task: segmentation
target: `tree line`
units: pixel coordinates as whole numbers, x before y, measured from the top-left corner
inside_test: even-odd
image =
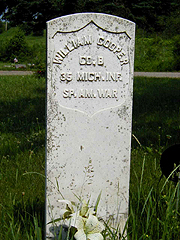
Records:
[[[74,13],[85,12],[98,12],[110,14],[125,18],[134,21],[138,27],[148,32],[161,32],[165,31],[168,36],[180,34],[180,27],[179,29],[180,21],[180,1],[178,0],[106,0],[35,0],[28,1],[24,0],[0,0],[0,14],[4,20],[8,21],[12,26],[21,26],[25,31],[28,34],[32,32],[37,35],[41,35],[43,32],[43,30],[46,26],[46,21],[61,16]]]

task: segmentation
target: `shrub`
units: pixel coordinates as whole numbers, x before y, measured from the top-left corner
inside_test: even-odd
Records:
[[[162,37],[155,36],[157,37],[151,37],[145,38],[136,36],[136,40],[135,59],[135,71],[156,71],[173,71],[174,69],[174,62],[173,49],[174,41],[170,39],[166,40],[161,38]]]
[[[11,61],[16,57],[18,60],[22,61],[28,56],[29,50],[28,46],[25,39],[25,35],[23,31],[22,30],[18,28],[14,35],[7,42],[5,48],[5,56],[6,60]]]

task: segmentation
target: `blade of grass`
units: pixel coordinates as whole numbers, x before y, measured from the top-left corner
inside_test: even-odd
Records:
[[[162,188],[160,193],[163,193],[161,192],[165,189],[164,188],[169,180],[170,178],[174,173],[180,166],[179,164],[171,173],[166,180],[163,186],[162,187]]]
[[[151,190],[150,190],[148,195],[146,199],[142,210],[141,215],[142,217],[142,213],[143,214],[148,201],[152,192],[153,188],[152,186]]]
[[[140,181],[140,190],[141,192],[143,178],[144,171],[145,161],[146,157],[144,155],[142,166],[141,176]]]
[[[94,210],[97,215],[97,211],[100,200],[102,192],[101,190],[100,194],[99,194],[95,204]]]

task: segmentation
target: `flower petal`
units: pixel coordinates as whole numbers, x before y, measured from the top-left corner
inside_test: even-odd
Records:
[[[95,234],[87,234],[87,239],[92,240],[103,240],[103,238],[102,234],[98,233],[93,233]]]
[[[86,224],[85,228],[86,226],[86,231],[88,234],[99,233],[105,229],[104,225],[100,222],[99,221],[97,217],[93,215],[89,215],[88,219],[87,220]]]
[[[60,217],[63,219],[71,218],[70,217],[72,213],[72,212],[66,209],[61,209],[60,212]]]
[[[67,209],[61,209],[60,212],[60,217],[62,217],[63,218],[65,213],[67,212]]]
[[[63,203],[64,203],[69,207],[67,209],[73,212],[74,212],[73,205],[73,203],[71,201],[67,200],[58,200],[58,202]]]
[[[80,214],[81,216],[85,216],[88,210],[88,205],[84,199],[82,202],[82,208],[81,206]]]
[[[86,240],[86,235],[84,231],[82,230],[78,230],[75,234],[74,236],[76,240]]]
[[[79,217],[79,212],[75,213],[74,213],[70,215],[70,225],[76,227],[78,229],[84,229],[84,222],[82,217],[80,215]]]

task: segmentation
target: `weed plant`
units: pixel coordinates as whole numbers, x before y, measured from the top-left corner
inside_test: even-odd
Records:
[[[179,79],[161,79],[135,78],[134,87],[133,128],[131,165],[130,195],[129,202],[129,217],[126,230],[121,238],[117,232],[117,229],[110,229],[107,223],[106,229],[103,233],[104,239],[121,239],[136,240],[145,239],[158,240],[180,239],[180,214],[179,191],[178,185],[174,185],[171,181],[167,181],[164,176],[159,183],[161,174],[159,161],[161,153],[169,146],[178,143],[180,131],[179,107],[180,97],[180,86]],[[44,225],[45,179],[44,180],[45,169],[45,79],[32,76],[0,76],[0,117],[1,121],[0,130],[0,239],[7,240],[11,240],[34,239],[39,240],[44,238]],[[34,171],[39,174],[33,174]]]

